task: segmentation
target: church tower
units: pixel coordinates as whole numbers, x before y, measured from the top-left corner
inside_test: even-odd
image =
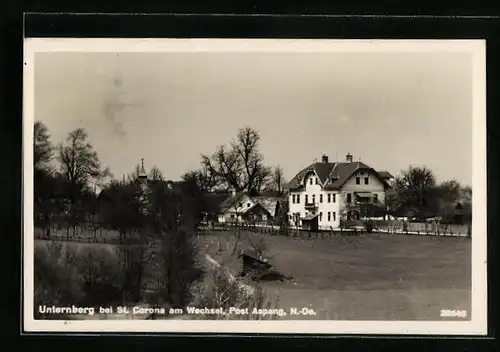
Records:
[[[144,160],[143,157],[141,160],[141,164],[140,169],[138,175],[138,179],[140,190],[140,194],[141,192],[140,198],[142,205],[142,211],[143,213],[147,213],[147,209],[149,204],[149,194],[148,179],[146,171],[144,165]]]
[[[141,164],[140,169],[138,175],[138,180],[142,187],[143,185],[147,186],[147,174],[145,170],[144,164],[144,160],[142,157],[141,162]]]

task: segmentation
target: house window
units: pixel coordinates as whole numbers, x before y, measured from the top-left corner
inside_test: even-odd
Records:
[[[323,203],[323,196],[324,195],[320,194],[320,203]]]
[[[329,203],[331,203],[331,195],[330,192],[327,196],[328,200],[326,201]]]
[[[373,199],[374,203],[378,203],[378,194],[374,194],[374,195]]]
[[[244,205],[241,203],[239,203],[239,207],[242,207]]]
[[[365,177],[364,182],[365,180],[365,185],[368,185],[369,183],[369,178],[367,177]]]
[[[347,203],[351,203],[352,199],[351,198],[351,194],[349,193],[347,193],[346,201]]]
[[[234,213],[233,215],[232,213],[230,217],[233,219],[235,217]]]
[[[334,194],[332,194],[332,202],[335,203],[336,201],[336,195]]]
[[[315,178],[315,182],[317,186],[319,183],[319,182],[318,178]]]
[[[328,212],[327,215],[328,222],[332,221],[331,220],[331,212]]]
[[[294,203],[295,205],[296,201],[296,195],[292,195],[292,203]]]
[[[300,203],[300,195],[296,195],[296,202],[299,203]]]
[[[364,174],[364,172],[360,171],[359,174],[361,176],[365,175]]]
[[[310,185],[314,184],[313,183],[313,178],[310,178]]]
[[[305,203],[308,204],[308,196],[306,193],[305,198]]]
[[[314,205],[315,201],[315,196],[313,193],[312,198],[312,202]]]
[[[319,217],[320,221],[322,221],[322,214],[324,213],[320,212]]]
[[[356,177],[356,184],[359,185],[360,183],[360,177]]]
[[[333,221],[336,221],[336,212],[332,212]]]
[[[247,203],[247,207],[250,207],[252,205],[249,203]]]

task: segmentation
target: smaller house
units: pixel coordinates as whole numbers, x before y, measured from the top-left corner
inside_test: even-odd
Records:
[[[443,214],[442,223],[451,224],[458,224],[463,225],[471,222],[472,214],[472,208],[470,204],[463,201],[457,201],[452,207],[448,214]]]
[[[388,184],[391,185],[393,184],[395,178],[394,177],[390,172],[386,171],[378,171],[379,176]]]
[[[223,223],[243,222],[254,223],[267,223],[272,222],[275,217],[279,214],[280,206],[280,201],[284,198],[275,193],[261,193],[255,196],[251,195],[247,192],[234,192],[220,205],[220,209],[218,217],[218,222]]]

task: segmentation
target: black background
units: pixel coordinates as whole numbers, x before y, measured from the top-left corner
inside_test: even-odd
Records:
[[[8,2],[1,19],[0,43],[2,100],[0,100],[3,144],[1,165],[2,175],[3,220],[0,235],[4,237],[2,259],[7,259],[1,287],[9,296],[1,301],[0,316],[9,323],[10,330],[3,330],[2,335],[18,336],[22,330],[20,304],[21,266],[21,181],[23,29],[29,37],[118,37],[141,38],[145,37],[268,38],[423,39],[487,39],[488,203],[489,338],[427,337],[369,337],[349,336],[330,338],[325,337],[255,336],[210,337],[153,335],[129,337],[100,334],[98,340],[94,337],[27,335],[22,336],[23,347],[44,348],[62,347],[71,350],[92,348],[93,343],[126,350],[151,348],[174,349],[184,347],[210,349],[224,347],[233,349],[320,348],[329,349],[340,348],[354,351],[369,350],[405,349],[413,347],[417,350],[493,350],[497,324],[497,288],[496,283],[498,222],[495,216],[498,212],[498,187],[495,182],[498,178],[495,122],[499,118],[500,46],[500,20],[493,15],[499,13],[496,9],[469,3],[448,5],[433,4],[433,9],[408,6],[404,9],[396,9],[387,4],[342,5],[325,2],[311,2],[304,6],[290,1],[285,6],[254,4],[245,5],[183,4],[134,2],[126,3],[95,3],[47,2],[33,1],[32,3]],[[104,15],[32,14],[23,15],[23,11],[66,12],[108,12]],[[110,12],[143,13],[140,15],[117,15]],[[147,15],[151,11],[172,13]],[[392,13],[395,17],[381,16]],[[485,15],[490,17],[469,17]]]

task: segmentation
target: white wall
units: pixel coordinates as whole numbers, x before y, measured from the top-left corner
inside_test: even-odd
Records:
[[[321,214],[319,221],[319,225],[320,229],[330,229],[330,227],[337,228],[340,226],[339,201],[339,196],[338,192],[330,191],[322,191],[321,194],[323,194],[323,202],[318,204],[318,213]],[[332,202],[328,203],[328,194],[331,194],[330,201]],[[330,221],[328,221],[328,213],[330,213]]]
[[[218,217],[219,222],[226,222],[237,221],[235,220],[241,221],[242,219],[240,215],[236,216],[238,214],[240,214],[245,210],[255,205],[254,201],[245,194],[238,202],[230,207],[224,214],[220,214]]]
[[[305,190],[301,192],[290,192],[289,197],[289,219],[291,224],[295,225],[290,216],[296,213],[300,213],[300,218],[304,217],[314,210],[316,214],[322,214],[319,220],[319,225],[320,229],[339,228],[340,226],[341,212],[345,205],[347,193],[351,193],[351,196],[354,201],[354,193],[359,192],[363,192],[377,194],[379,203],[385,203],[385,194],[384,185],[374,174],[367,171],[360,171],[353,175],[345,184],[340,192],[330,191],[331,192],[323,191],[321,185],[316,183],[317,174],[309,174],[305,181]],[[312,195],[316,195],[314,200],[318,208],[305,210],[305,195],[308,195],[308,200],[310,204],[313,199]],[[300,203],[293,203],[293,196],[300,195]],[[328,193],[332,194],[332,202],[328,204]],[[360,184],[356,184],[356,177],[360,177]],[[368,177],[368,184],[365,184],[365,177]],[[328,212],[330,212],[330,221],[328,221]],[[333,194],[335,194],[335,202],[333,202]],[[323,201],[320,202],[321,195],[323,195]],[[333,214],[333,213],[335,213],[335,220]]]
[[[289,215],[292,215],[296,213],[300,213],[300,218],[304,217],[313,211],[317,214],[321,214],[321,218],[319,220],[319,224],[320,228],[328,229],[331,227],[335,228],[339,227],[339,195],[335,192],[327,192],[322,189],[319,179],[316,174],[311,174],[304,180],[306,183],[305,190],[301,192],[290,192],[289,199]],[[312,203],[314,194],[314,201],[317,206],[317,209],[305,209],[306,194],[308,197],[308,202]],[[300,195],[300,203],[293,203],[293,196]],[[330,203],[328,203],[328,193],[332,194]],[[328,212],[330,212],[330,221],[328,221]],[[289,218],[292,225],[294,225],[293,220]],[[321,196],[323,197],[322,202],[320,202]],[[318,178],[318,184],[316,184],[316,179]],[[334,198],[333,194],[336,194]],[[335,203],[333,201],[335,197]]]
[[[347,193],[366,192],[378,195],[378,199],[380,203],[385,203],[385,192],[383,183],[372,173],[368,173],[367,171],[362,171],[353,175],[345,184],[342,188],[342,198],[346,200]],[[356,184],[356,177],[359,177],[360,181],[360,184]],[[365,178],[368,177],[368,185],[365,184]],[[354,195],[350,196],[354,198]]]

